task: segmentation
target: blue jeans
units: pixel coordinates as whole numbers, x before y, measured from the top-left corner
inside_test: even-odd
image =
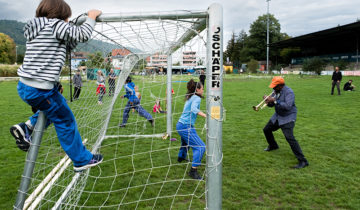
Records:
[[[123,116],[123,120],[122,124],[124,125],[126,124],[129,117],[129,113],[132,108],[133,108],[137,111],[139,115],[147,119],[147,120],[151,120],[153,119],[151,114],[150,114],[140,105],[140,101],[138,99],[134,99],[133,102],[128,101],[124,109]]]
[[[184,124],[178,122],[176,126],[176,129],[178,133],[181,137],[181,146],[179,152],[178,157],[183,158],[185,159],[187,155],[188,149],[188,147],[191,147],[193,151],[193,160],[192,167],[196,167],[200,165],[201,161],[206,149],[205,143],[203,142],[197,134],[195,129],[193,126]]]
[[[90,151],[87,150],[83,144],[80,134],[78,130],[75,118],[71,110],[67,104],[65,99],[58,91],[56,87],[51,90],[44,90],[31,87],[19,82],[17,87],[18,93],[21,99],[31,106],[36,108],[44,112],[48,119],[46,126],[50,125],[50,122],[54,124],[59,141],[62,147],[65,152],[73,162],[74,166],[81,166],[89,163],[93,156]],[[39,111],[30,117],[31,124],[35,125],[37,121]]]

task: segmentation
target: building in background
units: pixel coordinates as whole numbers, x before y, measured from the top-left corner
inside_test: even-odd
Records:
[[[121,70],[123,66],[123,62],[125,57],[131,53],[132,52],[126,49],[114,49],[112,50],[112,54],[111,58],[112,60],[111,62],[114,69],[116,69]]]
[[[149,61],[147,65],[149,67],[153,67],[162,68],[167,67],[167,55],[157,53],[155,54],[151,56],[150,55]]]
[[[83,63],[87,61],[88,59],[87,57],[89,53],[87,52],[72,52],[71,55],[71,69],[74,70],[78,69],[81,63]]]
[[[182,64],[184,66],[194,67],[198,64],[196,63],[197,59],[196,52],[194,51],[185,51],[184,53],[183,51],[183,55]]]

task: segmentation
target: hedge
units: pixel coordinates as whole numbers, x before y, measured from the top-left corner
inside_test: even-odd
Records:
[[[0,77],[17,77],[17,69],[18,69],[20,65],[10,65],[0,64]],[[63,76],[65,76],[69,74],[69,68],[66,66],[65,66],[62,71],[61,74]]]

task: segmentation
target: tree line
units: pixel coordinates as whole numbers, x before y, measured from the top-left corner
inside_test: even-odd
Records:
[[[240,69],[243,64],[248,64],[249,70],[256,71],[258,65],[258,61],[266,61],[267,35],[267,22],[268,14],[263,15],[258,17],[250,26],[249,32],[248,34],[243,30],[238,33],[239,34],[232,33],[231,38],[228,42],[224,54],[224,62],[231,62],[234,67]],[[269,58],[271,65],[269,70],[274,69],[278,69],[289,64],[292,56],[300,51],[300,49],[292,48],[277,49],[270,47]],[[281,26],[278,20],[271,14],[269,14],[269,43],[273,43],[281,41],[287,39],[292,38],[285,33],[281,33]]]

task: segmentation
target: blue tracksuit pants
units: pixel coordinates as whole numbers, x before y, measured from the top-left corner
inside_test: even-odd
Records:
[[[193,161],[192,166],[195,167],[199,166],[201,163],[202,158],[205,152],[206,148],[205,144],[200,138],[197,134],[195,128],[191,125],[181,124],[183,123],[178,122],[176,126],[176,129],[178,133],[181,137],[181,146],[178,155],[178,157],[186,159],[185,158],[187,157],[188,147],[191,147],[193,151]]]
[[[85,147],[82,142],[80,134],[78,130],[75,118],[71,110],[67,104],[65,99],[59,92],[56,87],[51,90],[43,90],[31,87],[19,82],[17,87],[18,93],[22,100],[29,104],[29,105],[39,109],[45,113],[48,119],[47,126],[52,122],[55,127],[59,141],[63,149],[69,157],[73,162],[74,166],[81,166],[87,164],[91,160],[93,155]],[[29,118],[33,126],[35,125],[38,117],[38,112]]]
[[[147,120],[151,120],[153,119],[151,114],[150,114],[140,105],[140,101],[138,99],[134,99],[133,102],[128,101],[124,109],[123,116],[123,120],[122,124],[124,125],[126,124],[129,117],[129,113],[132,108],[133,108],[137,111],[139,115],[147,119]]]

